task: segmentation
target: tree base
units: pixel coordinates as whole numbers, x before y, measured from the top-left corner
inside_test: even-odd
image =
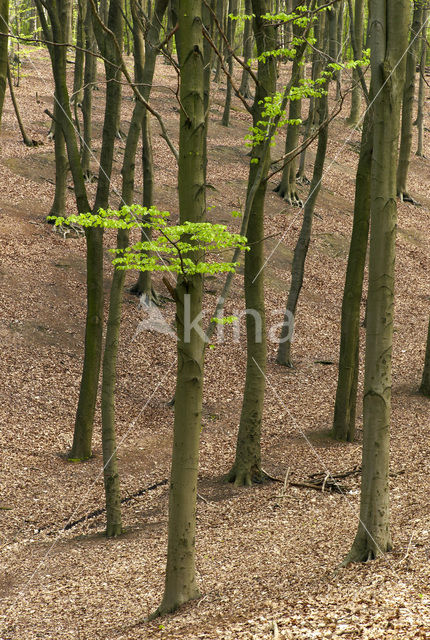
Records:
[[[196,585],[190,591],[188,594],[180,594],[177,598],[171,599],[164,599],[158,608],[151,614],[144,620],[148,622],[168,614],[174,613],[177,610],[183,605],[193,600],[199,599],[202,595]]]
[[[406,192],[401,192],[397,194],[401,202],[406,202],[418,207],[421,207],[422,205]]]
[[[268,477],[261,468],[253,468],[248,465],[238,465],[235,463],[225,477],[225,481],[234,484],[235,487],[244,487],[242,486],[250,487],[254,484],[263,484]]]
[[[303,206],[303,202],[299,197],[296,191],[288,189],[283,187],[282,182],[272,190],[280,197],[290,205],[302,208]]]
[[[382,556],[386,553],[392,551],[392,546],[391,541],[387,541],[383,547],[374,543],[376,541],[368,540],[366,539],[359,542],[354,542],[350,551],[343,561],[340,566],[345,567],[353,563],[361,563],[368,562]]]

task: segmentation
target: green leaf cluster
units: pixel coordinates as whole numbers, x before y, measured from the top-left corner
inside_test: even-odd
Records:
[[[101,227],[107,229],[150,229],[155,233],[155,237],[135,244],[125,249],[110,249],[117,256],[112,260],[117,269],[137,269],[143,271],[160,271],[180,274],[185,277],[196,274],[213,274],[234,271],[239,264],[235,262],[207,262],[203,259],[206,253],[216,253],[225,250],[238,248],[242,250],[248,250],[246,237],[229,232],[226,226],[205,222],[197,223],[187,222],[177,225],[169,225],[169,212],[161,211],[154,207],[148,208],[139,205],[123,206],[120,210],[101,209],[96,213],[72,215],[66,218],[51,216],[48,220],[54,220],[56,226],[75,224],[85,227]]]

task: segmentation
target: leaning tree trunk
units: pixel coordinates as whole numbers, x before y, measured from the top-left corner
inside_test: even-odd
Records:
[[[320,128],[318,139],[318,145],[309,195],[304,206],[303,221],[299,237],[294,252],[290,290],[289,292],[276,360],[277,364],[292,367],[291,356],[292,327],[294,323],[294,319],[297,305],[303,282],[305,265],[311,234],[314,211],[318,194],[320,190],[326,154],[328,137],[328,123]],[[318,99],[318,105],[317,109],[320,115],[319,121],[320,126],[327,117],[327,110],[328,100],[326,95]]]
[[[406,58],[406,75],[403,92],[403,100],[401,132],[399,156],[397,172],[397,194],[402,201],[414,202],[407,190],[407,180],[409,168],[412,143],[412,132],[413,110],[415,91],[415,82],[418,46],[420,41],[419,37],[422,27],[422,0],[415,0],[414,7],[412,26],[409,45]]]
[[[34,147],[34,142],[28,135],[25,129],[20,113],[14,90],[12,77],[9,64],[8,63],[7,70],[7,74],[8,84],[9,90],[18,124],[24,144],[28,147]],[[67,158],[66,163],[67,165]]]
[[[422,379],[420,387],[420,391],[424,396],[430,397],[430,320],[429,322],[427,340],[425,358]]]
[[[1,36],[0,39],[0,126],[2,117],[3,107],[7,83],[8,59],[8,36]],[[7,34],[9,27],[9,0],[0,0],[0,33]]]
[[[359,352],[360,310],[366,256],[368,241],[370,210],[370,190],[371,162],[373,146],[373,111],[370,107],[366,114],[363,128],[359,161],[356,178],[354,212],[353,224],[342,304],[340,349],[338,377],[333,424],[333,436],[336,440],[353,442],[355,434],[355,422],[358,378]]]
[[[371,42],[371,65],[375,115],[373,152],[371,175],[371,226],[369,264],[368,310],[366,337],[365,379],[364,383],[362,477],[359,524],[356,536],[345,563],[369,560],[390,550],[392,546],[389,519],[389,442],[391,395],[391,361],[393,326],[395,243],[396,235],[396,175],[401,96],[404,77],[404,68],[401,59],[407,46],[407,32],[409,20],[409,0],[370,0],[371,14],[370,36]]]
[[[175,292],[177,327],[177,373],[173,447],[169,504],[168,547],[164,596],[160,605],[154,615],[160,615],[174,610],[182,604],[199,596],[195,572],[195,540],[197,487],[202,398],[204,354],[204,337],[202,333],[190,328],[186,316],[192,320],[200,314],[202,306],[203,285],[202,276],[198,274],[186,278],[179,276]],[[179,0],[179,28],[177,34],[180,45],[180,99],[182,108],[180,114],[179,164],[178,182],[180,221],[201,222],[205,219],[206,205],[204,171],[204,138],[206,134],[204,104],[204,71],[201,4],[198,0]],[[197,261],[203,256],[197,255],[192,258]]]
[[[245,254],[245,297],[246,309],[251,310],[246,316],[247,344],[247,362],[244,394],[234,463],[227,477],[229,481],[234,482],[236,486],[251,485],[252,481],[261,481],[263,476],[261,465],[261,430],[265,385],[265,372],[267,355],[265,323],[264,288],[264,201],[266,189],[266,177],[270,162],[270,152],[265,150],[264,145],[260,143],[252,148],[248,185],[248,194],[259,174],[259,183],[250,213],[247,234],[248,242],[251,249]],[[258,68],[259,84],[256,89],[253,111],[253,123],[255,128],[262,117],[264,97],[273,95],[276,89],[276,60],[270,56],[263,63],[259,61]],[[253,0],[252,9],[255,16],[253,24],[258,54],[275,49],[276,38],[273,26],[259,17],[270,11],[270,4],[265,0]],[[260,162],[263,166],[263,170],[259,171]]]

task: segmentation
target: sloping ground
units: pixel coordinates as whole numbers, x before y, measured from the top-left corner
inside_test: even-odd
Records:
[[[283,494],[281,482],[238,490],[221,481],[233,459],[245,369],[244,341],[234,343],[231,333],[207,355],[198,509],[197,562],[202,598],[172,615],[149,624],[142,621],[157,606],[162,593],[166,551],[167,489],[173,414],[166,404],[174,390],[175,357],[174,340],[153,332],[137,331],[142,316],[137,300],[125,293],[118,376],[117,421],[122,492],[128,499],[123,512],[127,533],[117,540],[105,540],[103,514],[62,529],[103,506],[99,412],[95,429],[94,459],[82,465],[67,464],[64,455],[71,442],[81,367],[85,298],[85,248],[83,239],[65,239],[43,223],[53,196],[53,145],[45,139],[50,124],[42,111],[49,103],[50,74],[45,55],[35,54],[17,96],[33,137],[45,141],[44,146],[29,150],[20,144],[9,102],[6,106],[1,139],[0,228],[1,395],[0,632],[1,640],[48,640],[239,639],[289,638],[307,640],[313,638],[430,638],[429,401],[417,395],[422,366],[429,310],[429,162],[413,157],[409,190],[424,206],[399,205],[399,221],[394,359],[391,480],[393,552],[370,564],[337,570],[356,533],[359,498],[357,477],[346,479],[344,495],[291,487]],[[341,117],[332,125],[329,152],[297,319],[293,371],[275,366],[276,330],[285,304],[291,258],[301,221],[301,212],[284,204],[270,190],[267,197],[267,308],[270,333],[266,408],[264,417],[263,456],[265,471],[283,481],[288,469],[291,481],[306,481],[312,472],[345,472],[360,463],[360,430],[356,444],[336,444],[326,436],[331,425],[337,366],[318,364],[316,360],[337,361],[341,298],[351,223],[358,132],[350,132]],[[248,159],[242,142],[249,120],[238,102],[229,130],[219,124],[224,95],[222,86],[214,98],[210,131],[208,180],[215,188],[207,196],[214,220],[230,221],[229,211],[244,206]],[[153,137],[157,178],[156,205],[176,211],[175,167],[162,140]],[[162,85],[176,86],[171,68],[160,63],[154,104],[166,115],[169,130],[176,139],[177,112]],[[237,275],[226,311],[243,311],[242,276]],[[207,319],[215,301],[213,290],[221,285],[221,278],[207,284]],[[113,184],[120,185],[121,146],[119,142]],[[95,95],[97,119],[102,117],[103,86]],[[124,99],[123,127],[130,120],[131,102]],[[172,323],[174,309],[168,302],[161,312]],[[111,271],[106,253],[106,292]]]

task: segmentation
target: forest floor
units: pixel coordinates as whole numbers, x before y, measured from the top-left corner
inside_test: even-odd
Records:
[[[330,128],[329,149],[297,316],[292,370],[275,365],[276,325],[281,321],[290,279],[291,260],[303,213],[280,200],[269,187],[266,210],[266,301],[270,337],[262,447],[264,471],[281,481],[248,488],[235,488],[222,480],[233,461],[245,370],[244,325],[239,343],[226,328],[226,339],[207,352],[197,517],[197,570],[202,597],[171,615],[147,624],[143,619],[157,607],[162,596],[166,555],[168,488],[173,412],[167,404],[174,391],[176,358],[174,338],[138,327],[144,316],[137,299],[126,292],[123,310],[116,402],[120,473],[126,533],[116,540],[104,538],[104,515],[90,516],[104,504],[100,434],[100,406],[97,410],[93,459],[83,464],[68,463],[65,455],[71,444],[82,362],[85,309],[85,239],[61,235],[44,222],[53,198],[54,146],[47,138],[50,122],[43,109],[52,107],[52,83],[47,52],[36,51],[24,61],[25,76],[16,92],[29,133],[44,144],[28,150],[21,142],[9,97],[5,106],[1,135],[0,228],[1,393],[0,596],[0,640],[139,640],[148,638],[229,640],[283,638],[377,639],[430,638],[430,487],[429,401],[418,394],[426,339],[430,295],[429,160],[412,156],[409,190],[422,206],[399,204],[391,449],[391,516],[394,551],[371,563],[338,568],[353,540],[358,522],[359,476],[342,479],[343,494],[282,485],[288,470],[290,482],[308,482],[310,474],[348,472],[361,462],[361,396],[358,405],[358,438],[353,444],[338,444],[329,438],[336,384],[341,299],[352,219],[354,186],[360,131],[347,128],[348,101]],[[226,84],[214,86],[208,144],[209,218],[239,228],[229,211],[243,207],[249,161],[244,143],[250,116],[234,98],[231,125],[227,130],[220,124]],[[177,215],[176,171],[173,159],[153,122],[156,175],[155,204]],[[153,104],[162,112],[172,137],[177,140],[178,106],[174,98],[175,72],[159,61]],[[100,146],[104,93],[103,83],[95,94],[94,170]],[[243,277],[237,274],[226,312],[244,311]],[[206,285],[205,307],[208,320],[223,278],[218,277]],[[119,187],[123,142],[118,141],[112,186]],[[133,103],[125,90],[121,127],[126,131]],[[166,302],[160,311],[170,324],[174,317],[173,304]],[[106,251],[106,294],[111,278],[110,254]],[[312,172],[313,147],[308,153],[307,176]],[[75,212],[73,192],[69,190],[69,212]],[[158,277],[154,278],[157,291],[167,294]],[[282,155],[282,135],[273,156]],[[425,131],[426,150],[429,155],[430,135]],[[136,276],[128,274],[128,288]]]

